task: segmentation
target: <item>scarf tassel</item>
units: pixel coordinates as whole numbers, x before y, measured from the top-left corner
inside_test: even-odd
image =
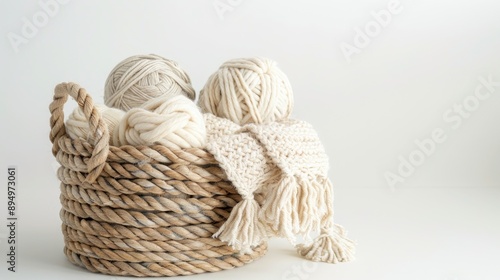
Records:
[[[235,205],[230,214],[227,220],[213,236],[213,237],[218,238],[222,241],[226,242],[236,250],[237,250],[244,254],[252,252],[252,247],[258,246],[267,239],[267,234],[265,226],[258,218],[258,214],[260,210],[260,206],[253,196],[247,196]]]
[[[300,244],[296,246],[296,248],[299,254],[307,259],[317,262],[323,262],[335,264],[341,262],[348,262],[354,260],[355,247],[355,243],[346,237],[346,231],[339,225],[335,225],[333,230],[322,230],[320,235],[309,245]]]

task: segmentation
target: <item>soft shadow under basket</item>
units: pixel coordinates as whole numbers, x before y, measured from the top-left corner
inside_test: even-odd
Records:
[[[229,215],[232,208],[241,198],[229,181],[212,155],[203,149],[195,148],[172,150],[162,145],[117,147],[109,145],[109,132],[91,98],[84,89],[74,83],[63,83],[56,86],[53,101],[50,106],[51,116],[50,123],[51,127],[50,138],[53,144],[52,152],[61,165],[58,171],[58,177],[61,182],[61,217],[65,246],[64,251],[70,262],[94,272],[114,275],[133,276],[176,276],[218,271],[238,267],[253,261],[266,253],[267,243],[257,246],[251,254],[240,254],[225,243],[212,237]],[[90,143],[82,139],[70,139],[65,130],[63,107],[69,96],[73,97],[86,116],[95,143]]]

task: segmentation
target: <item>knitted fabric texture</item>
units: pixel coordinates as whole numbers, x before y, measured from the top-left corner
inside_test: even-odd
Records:
[[[327,176],[329,166],[328,158],[316,132],[312,126],[304,121],[292,120],[262,124],[248,124],[240,126],[226,119],[222,119],[210,114],[205,114],[208,135],[207,150],[213,154],[243,199],[233,209],[228,219],[215,235],[235,248],[246,253],[270,236],[285,237],[294,245],[297,235],[303,236],[308,240],[311,233],[320,231],[320,235],[310,244],[298,244],[297,249],[300,254],[311,260],[334,263],[353,260],[354,243],[346,238],[344,230],[333,222],[333,192],[331,183]],[[261,207],[254,199],[254,193],[262,193],[265,197]]]

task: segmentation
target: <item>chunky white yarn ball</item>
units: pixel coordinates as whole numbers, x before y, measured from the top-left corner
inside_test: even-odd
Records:
[[[286,119],[290,116],[293,108],[293,94],[291,86],[286,75],[276,66],[276,62],[265,58],[249,58],[247,59],[235,59],[225,62],[215,73],[211,75],[200,93],[199,105],[203,112],[211,113],[219,117],[226,118],[240,125],[251,123],[261,124]]]
[[[201,112],[194,102],[183,95],[170,96],[172,97],[163,96],[153,99],[147,102],[140,108],[133,108],[127,112],[115,130],[112,144],[116,146],[127,145],[145,145],[160,144],[173,149],[179,149],[204,146],[206,139],[206,131],[204,119]]]
[[[73,139],[83,139],[88,142],[93,144],[94,139],[92,134],[90,133],[89,122],[86,118],[83,110],[79,107],[78,107],[69,115],[65,125],[67,134]],[[102,119],[107,126],[110,136],[110,140],[112,139],[115,126],[117,126],[123,116],[124,116],[125,112],[121,110],[113,108],[110,108],[102,104],[96,104],[94,105],[100,113]]]
[[[106,81],[104,97],[107,106],[121,109],[127,111],[132,108],[139,107],[146,102],[154,98],[162,96],[173,96],[182,94],[193,100],[195,99],[195,91],[192,86],[190,79],[186,72],[175,62],[157,55],[152,54],[150,55],[138,55],[127,58],[118,64],[110,73]]]

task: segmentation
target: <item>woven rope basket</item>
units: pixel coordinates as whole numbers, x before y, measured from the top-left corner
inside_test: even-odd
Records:
[[[172,150],[160,145],[110,147],[107,128],[91,98],[84,89],[72,82],[56,85],[54,99],[50,106],[51,116],[50,123],[51,127],[50,138],[53,144],[53,154],[61,165],[58,171],[61,191],[60,199],[62,207],[60,214],[65,245],[65,253],[70,262],[94,272],[125,276],[176,276],[218,271],[238,267],[251,262],[267,252],[267,244],[260,245],[249,254],[240,254],[225,243],[212,237],[229,215],[232,208],[241,198],[229,181],[211,154],[205,150],[196,148]],[[81,139],[72,139],[66,134],[63,108],[69,96],[73,97],[85,114],[95,143],[89,143]]]

